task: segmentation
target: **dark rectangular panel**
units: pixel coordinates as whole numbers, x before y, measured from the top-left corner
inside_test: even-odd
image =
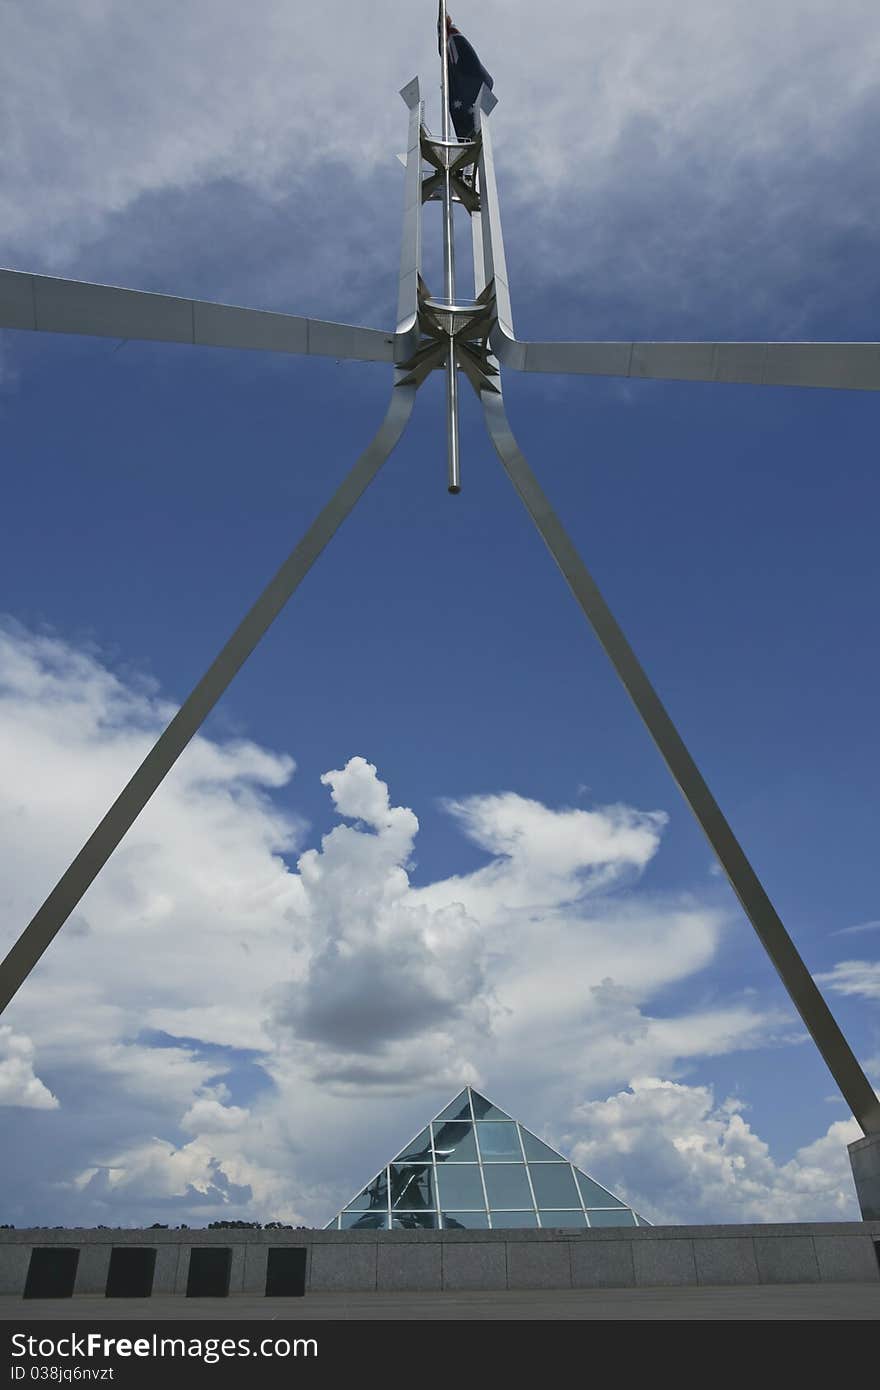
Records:
[[[538,1163],[530,1165],[530,1175],[538,1206],[557,1209],[562,1208],[579,1208],[580,1201],[570,1164]]]
[[[582,1211],[541,1209],[540,1213],[542,1228],[571,1228],[582,1229],[586,1227],[586,1219]]]
[[[344,1211],[341,1215],[341,1229],[388,1229],[388,1215],[386,1211],[377,1211]]]
[[[113,1247],[111,1254],[105,1293],[107,1297],[150,1297],[152,1292],[156,1255],[156,1249],[134,1246]]]
[[[437,1162],[445,1161],[460,1162],[477,1162],[476,1146],[472,1124],[468,1123],[449,1122],[441,1124],[434,1122],[432,1126],[435,1155]]]
[[[390,1164],[390,1170],[392,1207],[407,1210],[434,1209],[434,1170],[432,1165]]]
[[[533,1228],[537,1226],[537,1219],[534,1211],[518,1210],[492,1211],[492,1224],[494,1229],[510,1229]]]
[[[522,1153],[516,1124],[512,1122],[488,1121],[480,1121],[477,1126],[480,1150],[483,1162],[510,1161],[522,1163]]]
[[[435,1213],[430,1211],[406,1212],[395,1210],[391,1215],[391,1229],[435,1229],[437,1225],[437,1218]]]
[[[450,1210],[469,1209],[485,1210],[485,1198],[478,1165],[474,1164],[444,1165],[438,1172],[441,1204]]]
[[[628,1209],[620,1210],[588,1210],[589,1226],[594,1227],[608,1227],[623,1226],[627,1227],[636,1225],[635,1217],[632,1211]]]
[[[34,1248],[31,1255],[23,1298],[65,1298],[73,1295],[79,1253],[79,1249],[68,1247]]]
[[[532,1207],[533,1201],[524,1165],[506,1164],[487,1164],[483,1170],[490,1211],[495,1208],[508,1209]]]
[[[488,1217],[486,1212],[470,1211],[444,1211],[442,1215],[444,1229],[488,1229]]]
[[[268,1250],[266,1289],[266,1296],[283,1297],[296,1297],[305,1295],[306,1259],[306,1248],[276,1247]]]
[[[195,1247],[191,1249],[186,1297],[226,1297],[229,1291],[229,1287],[232,1252],[230,1248],[216,1247]]]

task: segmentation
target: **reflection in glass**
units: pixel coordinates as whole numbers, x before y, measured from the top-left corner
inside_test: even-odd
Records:
[[[433,1124],[434,1148],[437,1161],[451,1161],[455,1162],[476,1161],[477,1153],[472,1123],[454,1123]]]
[[[545,1143],[520,1126],[526,1158],[532,1160],[566,1162],[562,1157]]]
[[[430,1131],[427,1126],[420,1134],[415,1137],[407,1147],[396,1156],[395,1162],[431,1162],[431,1148]]]
[[[515,1229],[533,1227],[537,1227],[537,1220],[534,1211],[498,1211],[492,1210],[492,1225],[494,1229]]]
[[[471,1121],[471,1111],[467,1090],[463,1090],[448,1106],[435,1117],[435,1122],[451,1121],[458,1120]]]
[[[533,1164],[529,1168],[538,1208],[544,1206],[557,1208],[566,1207],[580,1207],[580,1202],[571,1167],[567,1164]]]
[[[505,1164],[489,1164],[483,1170],[490,1209],[498,1208],[534,1207],[524,1165]]]
[[[510,1122],[479,1122],[478,1127],[479,1146],[483,1162],[508,1161],[522,1162],[522,1152],[519,1142],[516,1123]]]
[[[472,1090],[471,1094],[475,1119],[510,1120],[509,1116],[477,1092]]]
[[[587,1225],[583,1212],[571,1210],[540,1210],[542,1228],[583,1228]]]
[[[398,1229],[431,1229],[442,1220],[437,1208],[445,1209],[448,1228],[485,1229],[492,1226],[492,1209],[498,1211],[500,1226],[559,1226],[582,1230],[583,1226],[650,1225],[623,1201],[575,1167],[569,1161],[474,1089],[466,1087],[351,1201],[326,1229],[388,1229],[390,1220]],[[593,1218],[583,1217],[582,1203]]]
[[[438,1169],[438,1186],[441,1205],[452,1208],[478,1208],[485,1209],[485,1199],[478,1165],[450,1164]]]
[[[372,1211],[360,1213],[351,1211],[341,1213],[341,1229],[387,1229],[388,1218],[386,1212]]]
[[[614,1197],[597,1183],[579,1170],[575,1170],[585,1207],[611,1207],[624,1208],[624,1204]]]
[[[384,1168],[381,1173],[356,1197],[351,1201],[345,1209],[347,1211],[372,1209],[378,1207],[387,1208],[387,1179],[386,1172]]]
[[[455,1211],[443,1211],[443,1227],[447,1229],[488,1229],[488,1218],[485,1212]]]
[[[625,1208],[618,1210],[588,1210],[589,1223],[591,1227],[627,1226],[636,1225],[634,1213],[630,1210]]]
[[[427,1208],[433,1210],[435,1206],[433,1191],[433,1168],[429,1166],[405,1165],[394,1164],[390,1165],[392,1207],[411,1209]]]

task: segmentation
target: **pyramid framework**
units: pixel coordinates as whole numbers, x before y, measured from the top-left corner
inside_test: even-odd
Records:
[[[327,1225],[327,1230],[574,1228],[649,1225],[639,1214],[476,1090],[467,1086],[424,1127]]]

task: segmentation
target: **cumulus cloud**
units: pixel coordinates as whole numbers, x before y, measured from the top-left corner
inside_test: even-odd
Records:
[[[305,823],[274,798],[294,776],[293,760],[248,741],[198,738],[189,748],[11,1005],[0,1079],[21,1109],[7,1171],[7,1220],[125,1223],[241,1216],[321,1222],[465,1081],[484,1086],[534,1127],[558,1121],[634,1075],[677,1075],[696,1059],[789,1042],[791,1022],[746,994],[657,1009],[663,990],[686,983],[713,963],[725,930],[722,912],[692,896],[651,890],[649,869],[661,846],[665,814],[618,805],[555,809],[508,791],[449,801],[452,820],[488,860],[472,871],[414,886],[410,869],[420,822],[412,809],[397,805],[374,764],[357,755],[321,778],[340,821],[311,848]],[[147,679],[112,670],[99,652],[6,623],[0,637],[0,843],[5,950],[150,745],[173,706]],[[688,1218],[696,1190],[677,1178],[666,1205]],[[704,1096],[691,1120],[711,1135],[721,1122]],[[706,1208],[726,1200],[724,1187],[707,1176]],[[612,1186],[617,1170],[608,1150],[595,1175]],[[655,1131],[666,1122],[653,1097]],[[782,1187],[765,1196],[769,1213]]]
[[[859,1220],[846,1146],[863,1135],[856,1120],[835,1121],[818,1140],[799,1149],[788,1162],[778,1163],[745,1118],[743,1101],[729,1098],[716,1104],[711,1087],[683,1084],[648,1076],[631,1081],[629,1088],[607,1098],[582,1104],[574,1113],[575,1135],[572,1152],[574,1161],[588,1170],[617,1172],[622,1175],[617,1191],[656,1224],[681,1222],[683,1212],[689,1222],[752,1222],[814,1220]]]
[[[13,1106],[44,1110],[57,1108],[60,1103],[34,1072],[34,1047],[30,1038],[15,1034],[9,1026],[0,1024],[0,1106]]]
[[[339,814],[360,823],[361,827],[340,825],[323,838],[320,852],[310,849],[297,862],[304,900],[300,924],[315,946],[305,975],[277,993],[275,1020],[289,1035],[312,1045],[312,1065],[323,1079],[384,1083],[408,1072],[411,1084],[468,1062],[447,1031],[457,1022],[465,1035],[487,1028],[486,982],[480,924],[452,901],[431,909],[411,892],[406,865],[411,856],[419,821],[410,809],[390,806],[387,785],[379,780],[375,766],[356,756],[343,769],[323,775]],[[418,1064],[403,1060],[415,1036],[431,1035]]]

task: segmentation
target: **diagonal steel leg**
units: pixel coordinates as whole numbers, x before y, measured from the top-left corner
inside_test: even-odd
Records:
[[[397,384],[381,427],[341,485],[244,618],[200,682],[195,687],[0,966],[0,1013],[8,1004],[200,726],[392,452],[411,416],[416,387]],[[398,371],[395,375],[399,381],[406,374]]]
[[[531,471],[512,433],[501,393],[484,391],[481,395],[488,431],[504,468],[637,709],[679,787],[716,854],[740,902],[850,1108],[866,1134],[880,1133],[880,1102],[872,1088],[726,820],[600,592]]]
[[[393,450],[409,420],[418,386],[405,383],[406,371],[396,369],[390,404],[381,426],[345,480],[263,592],[207,672],[199,682],[0,966],[0,1014],[10,1001],[198,729]],[[420,132],[423,111],[418,78],[412,79],[400,92],[409,112],[403,227],[399,274],[398,321],[393,340],[394,361],[404,361],[418,342],[418,284],[421,265],[421,165]],[[5,282],[0,276],[0,300]],[[362,335],[364,330],[344,330]]]

